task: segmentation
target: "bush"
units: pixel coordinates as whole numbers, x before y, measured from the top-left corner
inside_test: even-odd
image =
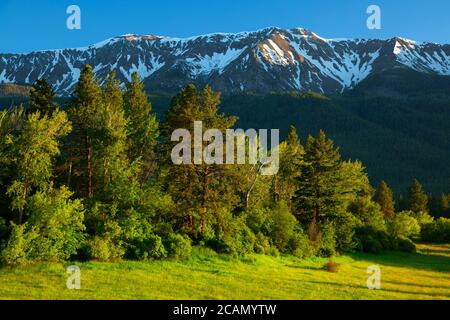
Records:
[[[384,231],[375,228],[371,226],[365,226],[355,230],[354,239],[357,244],[356,249],[360,251],[369,253],[378,254],[384,250],[388,250],[393,249],[393,239]]]
[[[371,200],[365,197],[358,197],[349,204],[348,211],[352,213],[356,218],[361,226],[370,226],[377,229],[381,230],[385,229],[385,223],[383,213],[379,205]]]
[[[412,218],[413,216],[417,221],[420,226],[434,222],[433,221],[433,217],[429,214],[426,212],[420,211],[422,212],[414,213],[412,214]]]
[[[380,254],[383,250],[382,244],[376,239],[369,235],[361,240],[361,243],[363,252],[371,253],[376,254]]]
[[[80,200],[71,200],[72,193],[65,186],[58,190],[51,187],[46,190],[35,194],[28,199],[28,210],[29,218],[25,224],[18,226],[13,224],[11,228],[11,234],[3,253],[3,259],[6,264],[20,264],[30,260],[62,261],[77,253],[84,240],[84,233],[85,227],[83,223],[84,215],[84,210]]]
[[[85,239],[84,231],[85,227],[83,223],[84,217],[84,209],[80,199],[71,200],[73,193],[63,186],[60,190],[51,188],[45,192],[39,192],[29,198],[28,205],[28,209],[30,216],[27,222],[29,226],[38,230],[39,237],[32,242],[32,259],[41,260],[53,260],[60,261],[68,259],[72,255],[76,254]]]
[[[265,254],[269,254],[271,251],[271,246],[268,237],[267,237],[261,233],[259,233],[255,235],[255,239],[254,250],[256,253]]]
[[[299,258],[306,258],[310,257],[314,255],[314,249],[304,231],[300,228],[298,228],[295,232],[293,236],[289,239],[288,248],[289,252],[293,255]]]
[[[1,216],[0,218],[0,245],[2,241],[2,240],[6,239],[8,235],[8,229],[6,223],[6,222]]]
[[[218,212],[217,216],[218,222],[211,227],[213,231],[208,233],[208,237],[204,236],[204,244],[220,253],[225,253],[237,256],[253,253],[255,250],[256,237],[254,233],[246,224],[246,216],[234,217],[230,212],[226,211]]]
[[[20,225],[16,225],[12,223],[11,226],[11,233],[5,247],[1,253],[1,260],[2,264],[11,265],[19,265],[27,263],[29,260],[29,254],[31,243],[38,235],[35,229],[33,229],[29,232],[26,231],[26,224]]]
[[[325,257],[330,257],[335,255],[336,251],[336,239],[334,226],[332,224],[328,223],[329,224],[323,224],[320,229],[321,229],[321,234],[322,234],[318,250],[319,255]]]
[[[132,257],[139,260],[152,259],[159,259],[167,257],[167,252],[164,246],[161,238],[157,235],[148,235],[145,239],[141,240],[137,240],[132,242],[131,251]]]
[[[352,214],[348,212],[343,212],[340,216],[333,224],[335,232],[335,250],[338,252],[346,252],[353,251],[355,247],[354,234],[355,227],[358,223],[358,219],[355,218]]]
[[[110,261],[119,260],[123,256],[124,252],[123,248],[119,245],[115,244],[110,238],[106,237],[96,236],[89,240],[87,244],[88,256],[92,259],[102,261]]]
[[[329,262],[325,264],[323,268],[329,272],[333,273],[337,273],[339,270],[340,265],[338,263],[331,261],[329,261]]]
[[[256,241],[256,237],[252,231],[244,224],[236,223],[240,226],[235,235],[229,237],[225,240],[226,252],[233,255],[243,255],[254,252],[255,245]]]
[[[413,217],[413,213],[409,211],[402,211],[404,212],[397,213],[392,219],[388,221],[388,228],[389,232],[392,237],[397,238],[403,237],[404,238],[408,238],[420,235],[420,226],[417,220]]]
[[[423,241],[435,243],[450,243],[450,219],[444,218],[439,218],[439,219],[431,223],[426,224],[422,226],[421,234],[421,238]]]
[[[280,252],[286,252],[286,247],[289,241],[294,235],[294,230],[297,224],[297,219],[290,213],[288,206],[284,202],[280,202],[272,211],[270,215],[271,225],[269,235],[272,240],[274,244]]]
[[[246,220],[245,222],[248,227],[252,230],[254,234],[262,233],[267,235],[270,230],[271,220],[270,222],[271,213],[270,209],[264,208],[256,208],[252,210],[245,213]]]
[[[164,242],[164,246],[167,252],[167,256],[174,259],[186,259],[191,257],[192,249],[191,244],[191,240],[186,236],[178,234],[170,234],[168,238]]]
[[[412,253],[416,252],[416,246],[414,243],[414,242],[407,238],[402,237],[397,239],[397,244],[398,250]]]

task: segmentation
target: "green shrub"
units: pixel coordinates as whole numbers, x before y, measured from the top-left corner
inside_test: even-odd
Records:
[[[137,240],[132,242],[131,249],[132,258],[140,260],[153,259],[159,259],[167,257],[167,252],[164,246],[161,238],[157,235],[148,235],[145,239],[141,240]]]
[[[2,241],[7,239],[8,235],[8,228],[6,224],[6,222],[1,216],[0,218],[0,246],[2,242]]]
[[[254,250],[256,253],[265,254],[269,254],[271,250],[271,246],[268,237],[267,237],[261,233],[259,233],[255,235],[255,239]]]
[[[401,237],[397,239],[397,244],[398,250],[408,252],[412,252],[410,253],[416,252],[416,246],[413,241],[408,238]]]
[[[416,219],[420,226],[434,222],[433,221],[433,217],[429,214],[426,212],[420,211],[422,212],[413,213],[412,216],[413,217]]]
[[[271,214],[271,210],[267,208],[256,208],[252,210],[245,213],[246,220],[245,223],[255,234],[262,233],[267,235],[270,230],[270,226],[272,222],[270,220]]]
[[[351,213],[347,212],[343,212],[340,216],[336,222],[334,222],[335,238],[336,243],[335,246],[335,250],[338,252],[346,252],[353,251],[355,247],[354,234],[355,228],[358,223],[358,219],[354,217]]]
[[[29,255],[31,243],[38,235],[35,229],[27,232],[27,224],[20,225],[16,225],[12,223],[11,226],[11,233],[5,247],[1,253],[1,260],[2,264],[11,265],[19,265],[27,263],[30,259],[29,260]]]
[[[28,205],[29,218],[26,224],[31,228],[35,228],[38,232],[38,237],[30,243],[32,247],[30,251],[30,258],[35,260],[58,261],[66,260],[76,253],[81,246],[85,238],[84,232],[85,228],[83,223],[84,217],[84,209],[80,200],[71,200],[73,193],[63,186],[60,190],[51,188],[44,192],[39,192],[29,198]]]
[[[380,253],[384,250],[389,250],[393,249],[393,238],[383,230],[380,230],[371,226],[366,226],[355,229],[354,239],[357,244],[355,249],[359,251],[376,254]]]
[[[167,252],[167,256],[174,259],[186,259],[191,257],[192,249],[191,245],[191,241],[189,237],[178,234],[170,234],[168,238],[164,242],[164,246]]]
[[[113,242],[109,237],[105,237],[96,236],[89,240],[87,244],[88,256],[92,259],[102,261],[112,261],[121,259],[124,253],[124,249],[119,245]]]
[[[226,249],[226,253],[239,256],[254,252],[255,245],[256,241],[256,237],[252,231],[244,224],[238,223],[237,219],[236,224],[240,226],[236,229],[236,234],[228,237],[224,242]]]
[[[83,243],[85,227],[83,223],[84,215],[84,210],[80,200],[71,200],[73,193],[66,188],[56,189],[49,187],[47,190],[38,192],[28,199],[28,213],[29,217],[26,223],[19,226],[13,224],[11,228],[11,234],[3,252],[3,259],[6,264],[19,264],[34,260],[57,261],[65,260],[76,254]]]
[[[380,254],[383,250],[382,244],[376,239],[369,235],[361,240],[362,248],[363,252],[371,253],[376,254]]]
[[[256,237],[252,230],[246,225],[246,216],[242,215],[238,217],[234,217],[230,212],[221,211],[217,218],[219,221],[212,226],[213,232],[208,232],[208,236],[203,238],[205,245],[219,253],[227,253],[235,256],[239,256],[254,252],[255,249]]]
[[[310,257],[314,255],[314,249],[310,242],[308,237],[301,228],[298,228],[294,234],[289,240],[288,247],[289,252],[293,255],[299,258],[306,258]]]
[[[297,219],[290,213],[288,206],[284,202],[280,202],[271,212],[270,217],[271,223],[269,235],[272,240],[274,244],[280,252],[286,252],[286,248],[290,239],[294,236],[294,230],[297,224]]]
[[[413,217],[413,213],[409,211],[404,211],[396,214],[393,218],[388,221],[388,227],[389,233],[392,237],[397,238],[403,237],[408,238],[420,235],[420,226],[417,220]]]
[[[318,254],[321,256],[326,257],[331,257],[335,255],[336,253],[336,239],[334,226],[330,223],[326,224],[323,224],[320,228],[322,234],[318,250]]]
[[[421,238],[423,241],[435,243],[450,243],[450,219],[446,218],[439,218],[439,219],[431,223],[426,224],[422,226],[421,234]]]

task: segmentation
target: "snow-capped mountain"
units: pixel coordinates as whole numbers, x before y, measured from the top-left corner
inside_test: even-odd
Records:
[[[0,54],[0,83],[10,83],[29,84],[40,78],[46,78],[54,87],[58,94],[69,96],[84,64],[91,64],[99,81],[103,82],[110,71],[115,69],[119,79],[123,81],[130,79],[133,72],[137,71],[144,80],[149,91],[153,93],[173,93],[190,82],[201,86],[208,84],[226,94],[244,91],[264,92],[275,91],[314,91],[326,94],[340,93],[356,85],[372,73],[389,68],[404,67],[427,73],[450,75],[450,45],[442,45],[430,43],[420,43],[401,38],[394,38],[385,40],[341,39],[325,39],[308,30],[299,28],[287,30],[271,27],[259,31],[230,34],[218,33],[187,38],[177,38],[148,35],[127,35],[116,37],[88,47],[71,49],[48,50],[23,54]]]

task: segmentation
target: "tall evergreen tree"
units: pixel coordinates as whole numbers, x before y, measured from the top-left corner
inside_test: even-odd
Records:
[[[448,214],[450,209],[449,196],[443,193],[441,193],[439,200],[439,216],[444,216],[444,218]]]
[[[367,176],[362,171],[363,169],[360,163],[341,162],[339,150],[334,147],[332,140],[328,139],[323,131],[320,131],[319,135],[315,138],[311,136],[308,137],[305,147],[304,163],[300,167],[300,173],[297,180],[298,184],[298,189],[294,198],[296,213],[300,221],[304,223],[308,227],[311,240],[316,241],[321,228],[326,225],[338,221],[342,218],[347,217],[346,211],[346,207],[350,199],[355,196],[357,192],[361,191],[363,185],[366,185]],[[340,226],[345,226],[341,222]]]
[[[193,136],[194,121],[203,121],[203,132],[212,128],[218,129],[223,132],[237,121],[234,117],[228,117],[218,113],[218,107],[220,103],[220,94],[214,92],[208,87],[199,93],[194,85],[189,85],[173,98],[162,130],[165,141],[164,151],[166,172],[166,188],[177,204],[179,212],[187,214],[179,217],[178,221],[183,229],[195,237],[202,235],[215,224],[220,229],[221,222],[228,222],[220,215],[225,211],[230,211],[236,201],[234,194],[230,171],[227,165],[206,164],[203,160],[201,164],[190,164],[174,165],[170,158],[170,152],[177,143],[169,140],[174,130],[182,128],[188,130]],[[194,146],[192,142],[190,153],[194,155]],[[208,144],[202,141],[203,149]],[[198,228],[199,234],[194,231]]]
[[[381,181],[376,191],[374,198],[375,202],[377,202],[380,206],[382,211],[385,218],[391,218],[394,216],[395,212],[393,196],[393,194],[391,190],[385,181]]]
[[[422,186],[417,179],[414,179],[411,185],[408,190],[408,195],[407,199],[408,203],[408,209],[417,214],[420,213],[427,213],[428,211],[428,198]]]
[[[292,205],[291,201],[297,189],[297,178],[299,174],[299,167],[301,163],[304,152],[303,146],[301,144],[295,127],[291,126],[286,140],[282,142],[279,146],[280,161],[278,174],[274,176],[272,184],[272,191],[275,201],[282,201],[287,204],[290,209],[292,209]]]
[[[141,180],[146,181],[156,167],[155,148],[159,134],[158,122],[155,115],[151,113],[152,107],[144,90],[144,85],[141,81],[137,72],[133,73],[131,82],[126,84],[126,90],[124,98],[124,103],[125,115],[128,121],[127,127],[128,141],[129,145],[128,152],[130,160],[140,158],[143,163],[143,170]]]
[[[101,130],[99,127],[102,115],[101,111],[103,102],[101,88],[94,76],[93,70],[90,65],[86,65],[80,75],[79,80],[75,87],[70,112],[70,118],[73,124],[73,129],[68,146],[68,162],[67,166],[68,176],[68,181],[79,195],[89,198],[93,197],[94,189],[94,152],[98,141],[96,138]]]
[[[45,79],[38,79],[33,85],[30,94],[30,112],[33,113],[39,111],[42,117],[43,116],[50,113],[56,108],[56,103],[54,102],[55,94],[54,90],[48,83]]]

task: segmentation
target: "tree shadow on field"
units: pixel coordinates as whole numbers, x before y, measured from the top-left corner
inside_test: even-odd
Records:
[[[450,285],[446,286],[432,285],[428,285],[413,283],[404,282],[400,281],[385,281],[386,284],[389,284],[403,286],[408,286],[424,288],[429,289],[441,289],[448,290],[450,294]]]
[[[378,264],[388,266],[404,268],[412,268],[420,270],[439,272],[450,274],[450,256],[422,253],[412,253],[398,252],[390,251],[392,252],[387,252],[377,255],[372,254],[354,253],[348,255],[357,261],[366,261],[374,264]]]
[[[329,282],[325,281],[303,280],[299,280],[299,282],[304,283],[316,284],[333,286],[338,287],[341,289],[352,288],[354,289],[369,290],[366,285],[357,285],[341,283]],[[427,292],[423,292],[411,291],[395,289],[388,289],[382,288],[378,290],[375,291],[390,293],[399,293],[413,295],[418,295],[422,296],[424,295],[434,297],[450,297],[448,294],[433,293]],[[394,282],[389,282],[392,283]]]

